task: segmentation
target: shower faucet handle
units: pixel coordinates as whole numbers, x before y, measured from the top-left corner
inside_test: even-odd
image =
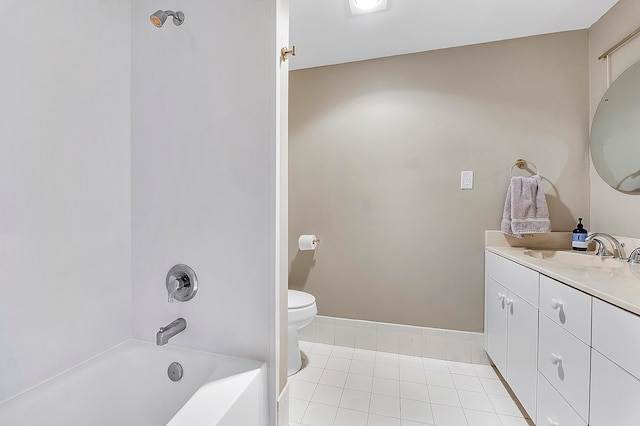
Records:
[[[193,269],[186,265],[182,264],[178,264],[171,268],[166,277],[166,287],[168,294],[168,302],[172,304],[175,299],[182,302],[190,300],[195,296],[198,286],[198,279]]]

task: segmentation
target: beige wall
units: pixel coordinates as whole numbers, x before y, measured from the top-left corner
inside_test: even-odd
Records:
[[[499,228],[511,164],[521,157],[536,163],[543,177],[554,230],[572,230],[578,215],[588,220],[589,192],[588,153],[588,31],[576,31],[291,72],[290,81],[289,150],[289,218],[290,288],[303,289],[315,295],[322,315],[482,332],[483,314],[483,231]],[[316,252],[298,252],[297,237],[306,233],[317,233],[321,241]],[[475,190],[465,192],[459,189],[461,170],[475,170]]]
[[[607,67],[606,60],[598,60],[599,56],[608,49],[634,30],[640,25],[640,0],[620,0],[618,4],[613,8],[595,24],[591,28],[589,34],[590,50],[589,54],[590,76],[590,96],[591,118],[595,113],[599,102],[607,88]],[[638,214],[640,210],[640,194],[625,194],[610,187],[602,180],[592,166],[590,170],[591,180],[591,230],[636,238],[640,237],[640,220]],[[612,81],[630,66],[640,60],[640,37],[637,37],[614,53],[611,57],[611,77]]]

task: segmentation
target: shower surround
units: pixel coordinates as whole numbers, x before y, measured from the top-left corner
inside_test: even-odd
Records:
[[[0,12],[13,18],[0,28],[0,54],[5,59],[0,73],[0,194],[0,268],[12,296],[0,300],[0,402],[131,337],[153,342],[158,328],[181,316],[188,320],[189,328],[170,341],[175,345],[274,363],[275,358],[276,314],[275,236],[278,49],[276,45],[276,1],[241,0],[228,3],[176,0],[165,7],[184,12],[187,18],[182,26],[166,25],[159,30],[149,23],[149,17],[160,5],[151,1],[82,1],[7,0],[0,3]],[[197,297],[189,302],[168,304],[165,277],[171,265],[185,262],[197,271],[200,286]],[[269,370],[270,394],[275,393],[275,368]]]

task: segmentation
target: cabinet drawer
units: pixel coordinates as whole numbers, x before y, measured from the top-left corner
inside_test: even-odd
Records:
[[[640,333],[640,317],[634,314],[594,298],[593,303],[593,320],[592,347],[637,377],[640,378]]]
[[[590,354],[589,346],[549,319],[544,315],[539,315],[539,342],[538,369],[555,389],[563,396],[583,420],[587,421],[589,412]]]
[[[540,275],[540,310],[552,320],[587,344],[591,343],[591,304],[592,297],[584,293],[564,284],[543,275]]]
[[[537,308],[538,304],[539,273],[531,269],[525,267],[517,263],[487,251],[485,259],[485,273],[499,283],[525,300],[532,305]]]
[[[640,381],[592,348],[591,399],[590,426],[609,426],[638,425],[640,421]]]
[[[587,426],[587,424],[573,409],[557,391],[553,388],[542,374],[538,374],[537,413],[537,424],[547,426]]]

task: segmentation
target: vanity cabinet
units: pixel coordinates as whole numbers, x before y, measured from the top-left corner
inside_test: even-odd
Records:
[[[535,422],[536,408],[538,322],[538,296],[539,274],[534,271],[492,253],[487,253],[485,265],[485,316],[486,320],[485,349],[525,409]]]
[[[613,305],[487,250],[485,258],[485,349],[535,424],[557,426],[640,426],[640,316]]]
[[[608,303],[594,299],[593,306],[593,325],[591,357],[591,410],[590,425],[595,426],[626,425],[635,425],[640,424],[640,317],[632,313],[623,310]]]

